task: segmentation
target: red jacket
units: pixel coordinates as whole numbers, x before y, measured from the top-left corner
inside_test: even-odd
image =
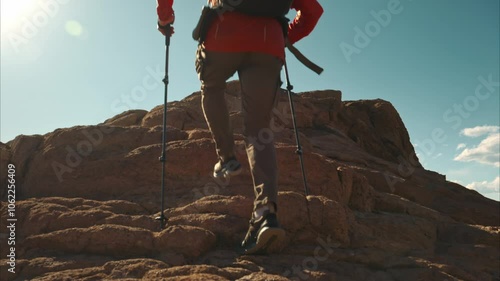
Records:
[[[165,21],[169,20],[174,13],[172,6],[173,6],[173,0],[157,0],[157,12],[158,16],[161,21]]]
[[[240,13],[227,11],[215,21],[209,29],[205,42],[206,49],[211,51],[232,52],[258,52],[267,53],[278,57],[282,59],[285,57],[283,33],[280,24],[276,20],[271,18],[255,17],[248,16]],[[288,39],[292,44],[309,35],[316,25],[323,12],[321,5],[315,0],[294,0],[291,7],[297,11],[297,15],[294,20],[290,23],[289,28]],[[158,6],[157,10],[159,18],[163,20],[173,13],[172,6],[174,0],[158,0]]]

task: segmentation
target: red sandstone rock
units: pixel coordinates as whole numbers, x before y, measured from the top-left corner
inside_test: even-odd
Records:
[[[8,234],[5,224],[8,214],[6,200],[1,206],[0,255],[0,280],[99,280],[103,279],[150,280],[371,280],[498,280],[500,256],[500,223],[499,204],[461,186],[447,181],[444,176],[424,169],[415,157],[409,136],[397,111],[390,103],[382,100],[342,102],[340,91],[315,91],[294,95],[310,195],[305,196],[286,94],[281,91],[272,129],[277,148],[280,187],[278,215],[287,235],[287,243],[282,253],[269,256],[247,256],[239,254],[238,245],[246,232],[254,195],[243,145],[241,108],[238,83],[228,84],[227,98],[241,162],[244,170],[240,176],[227,180],[214,180],[209,176],[216,160],[213,143],[201,110],[199,93],[194,93],[183,100],[168,104],[168,113],[165,216],[169,219],[167,227],[162,231],[154,218],[160,212],[160,155],[163,106],[159,106],[148,112],[141,110],[128,111],[106,120],[103,124],[60,129],[42,136],[20,136],[6,144],[0,144],[0,167],[15,163],[18,184],[16,210],[16,274],[7,273]],[[2,169],[0,179],[4,182],[6,172]],[[5,201],[5,187],[0,194]]]

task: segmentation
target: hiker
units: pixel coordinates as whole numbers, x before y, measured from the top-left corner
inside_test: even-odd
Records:
[[[287,40],[292,44],[307,36],[314,28],[323,12],[321,5],[315,0],[294,0],[290,7],[297,11],[295,19],[289,24],[274,17],[252,16],[233,7],[219,3],[235,2],[231,0],[209,0],[211,9],[212,19],[205,23],[203,18],[192,36],[200,42],[196,54],[196,69],[201,83],[202,107],[206,121],[214,139],[218,161],[214,167],[213,176],[217,178],[235,176],[241,172],[241,166],[234,152],[234,140],[225,99],[226,81],[237,72],[239,76],[244,124],[245,145],[254,187],[255,199],[248,232],[242,243],[245,253],[249,254],[265,251],[271,252],[280,248],[285,237],[285,231],[280,228],[276,214],[278,193],[277,180],[277,165],[274,141],[258,139],[269,129],[273,108],[276,104],[281,83],[280,74],[285,58],[285,33],[288,28]],[[161,29],[174,19],[171,9],[172,0],[158,0],[159,25]],[[262,3],[256,0],[238,0],[244,5],[254,1]],[[273,0],[288,2],[292,0]],[[261,9],[266,9],[264,4]],[[269,0],[263,3],[273,2]]]

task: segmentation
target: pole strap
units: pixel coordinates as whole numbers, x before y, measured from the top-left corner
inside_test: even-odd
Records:
[[[311,61],[306,57],[296,48],[287,40],[286,41],[286,46],[291,53],[303,64],[310,69],[319,75],[325,70]]]

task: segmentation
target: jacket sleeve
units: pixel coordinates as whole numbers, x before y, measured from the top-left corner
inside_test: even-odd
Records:
[[[288,35],[288,39],[292,44],[298,41],[306,36],[310,34],[315,27],[320,18],[323,13],[323,9],[319,3],[315,0],[293,0],[292,8],[296,10],[297,14],[293,21],[289,25]]]
[[[167,20],[171,19],[174,12],[172,7],[173,5],[173,1],[175,0],[157,0],[157,10],[158,18],[163,21],[167,21]]]

